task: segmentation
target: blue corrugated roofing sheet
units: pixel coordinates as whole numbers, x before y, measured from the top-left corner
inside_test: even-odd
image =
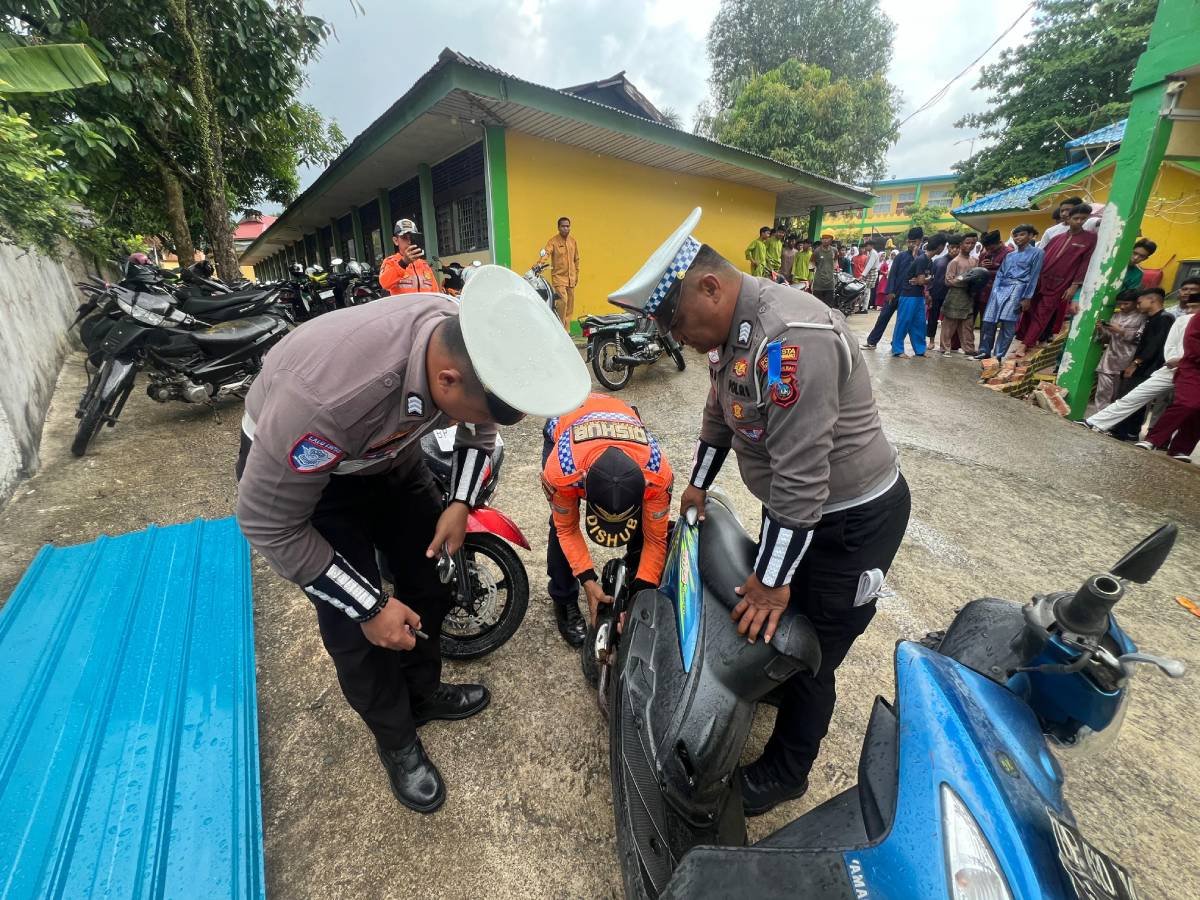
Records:
[[[73,547],[43,547],[0,614],[0,898],[263,897],[264,885],[249,551],[232,518],[148,529]]]
[[[1127,120],[1123,119],[1102,127],[1063,144],[1066,149],[1113,144],[1119,144],[1123,138]]]
[[[1028,209],[1033,198],[1063,180],[1088,167],[1090,163],[1086,160],[1070,164],[1047,174],[1015,186],[982,197],[951,210],[954,216]]]

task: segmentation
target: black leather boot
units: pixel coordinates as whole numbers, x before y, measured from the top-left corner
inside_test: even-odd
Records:
[[[796,799],[804,795],[808,788],[808,776],[802,776],[798,781],[771,760],[761,758],[740,771],[743,807],[746,817],[762,815],[781,803]]]
[[[467,718],[483,710],[490,703],[490,694],[485,686],[474,684],[453,684],[441,683],[430,695],[412,703],[412,713],[415,724],[421,726],[433,720],[458,720]]]
[[[580,611],[578,602],[574,600],[566,603],[553,602],[558,630],[563,639],[573,648],[578,648],[583,645],[587,631],[587,626],[585,620]]]
[[[400,803],[413,810],[425,814],[432,813],[442,806],[446,798],[446,789],[438,770],[425,753],[419,739],[404,748],[389,750],[377,743],[377,751],[388,775],[393,794]]]

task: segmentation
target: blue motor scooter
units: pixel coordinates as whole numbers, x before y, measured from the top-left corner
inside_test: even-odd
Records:
[[[1063,774],[1050,746],[1077,747],[1120,729],[1131,670],[1145,662],[1176,678],[1184,673],[1182,663],[1139,653],[1110,612],[1129,582],[1146,583],[1166,559],[1178,530],[1166,524],[1126,555],[1110,572],[1089,578],[1077,591],[1036,595],[1028,605],[984,597],[961,608],[946,633],[896,644],[896,701],[876,698],[860,757],[857,784],[749,847],[736,769],[758,701],[787,677],[820,668],[820,646],[809,622],[798,613],[784,616],[770,645],[739,637],[728,613],[738,600],[734,592],[752,569],[755,546],[727,504],[710,492],[704,523],[675,526],[662,587],[640,592],[630,603],[606,684],[618,850],[627,898],[742,897],[1016,900],[1051,898],[1136,898],[1128,872],[1082,837],[1062,794]]]

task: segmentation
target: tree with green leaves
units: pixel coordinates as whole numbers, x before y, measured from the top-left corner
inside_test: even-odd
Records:
[[[89,0],[19,0],[9,19],[0,20],[0,29],[15,23],[20,37],[31,43],[58,41],[64,36],[93,48],[109,75],[108,84],[51,100],[21,101],[40,133],[59,142],[66,165],[87,189],[87,203],[103,221],[122,221],[137,230],[167,235],[183,261],[189,258],[193,232],[205,235],[218,271],[226,278],[237,278],[237,263],[232,243],[230,209],[260,206],[264,200],[289,201],[298,187],[294,170],[301,159],[320,162],[339,153],[345,139],[335,127],[327,127],[313,109],[296,104],[306,64],[314,58],[331,31],[324,20],[305,14],[301,0],[165,0],[161,7],[148,8],[142,0],[106,0],[102,7]]]
[[[983,194],[1039,175],[1063,165],[1062,145],[1066,140],[1125,117],[1129,104],[1128,85],[1138,58],[1145,49],[1157,5],[1156,0],[1039,0],[1029,42],[1004,51],[997,62],[983,67],[975,89],[990,93],[987,110],[963,117],[956,126],[981,129],[981,136],[995,142],[954,167],[960,193]]]
[[[870,183],[884,174],[886,149],[896,136],[894,115],[895,91],[881,75],[861,79],[833,78],[828,70],[790,58],[779,67],[749,80],[729,110],[714,118],[713,131],[716,139],[815,173],[849,182]]]
[[[712,68],[710,81],[713,113],[717,114],[731,106],[745,84],[754,77],[775,69],[790,59],[828,70],[834,80],[866,78],[886,71],[892,56],[891,37],[892,23],[880,8],[879,0],[841,0],[833,4],[817,0],[723,0],[708,33],[707,46]]]

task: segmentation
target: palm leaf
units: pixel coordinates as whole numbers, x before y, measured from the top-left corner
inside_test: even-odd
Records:
[[[0,50],[0,93],[48,93],[79,88],[92,84],[107,82],[108,77],[92,50],[83,44],[57,44],[55,45],[19,46]]]

